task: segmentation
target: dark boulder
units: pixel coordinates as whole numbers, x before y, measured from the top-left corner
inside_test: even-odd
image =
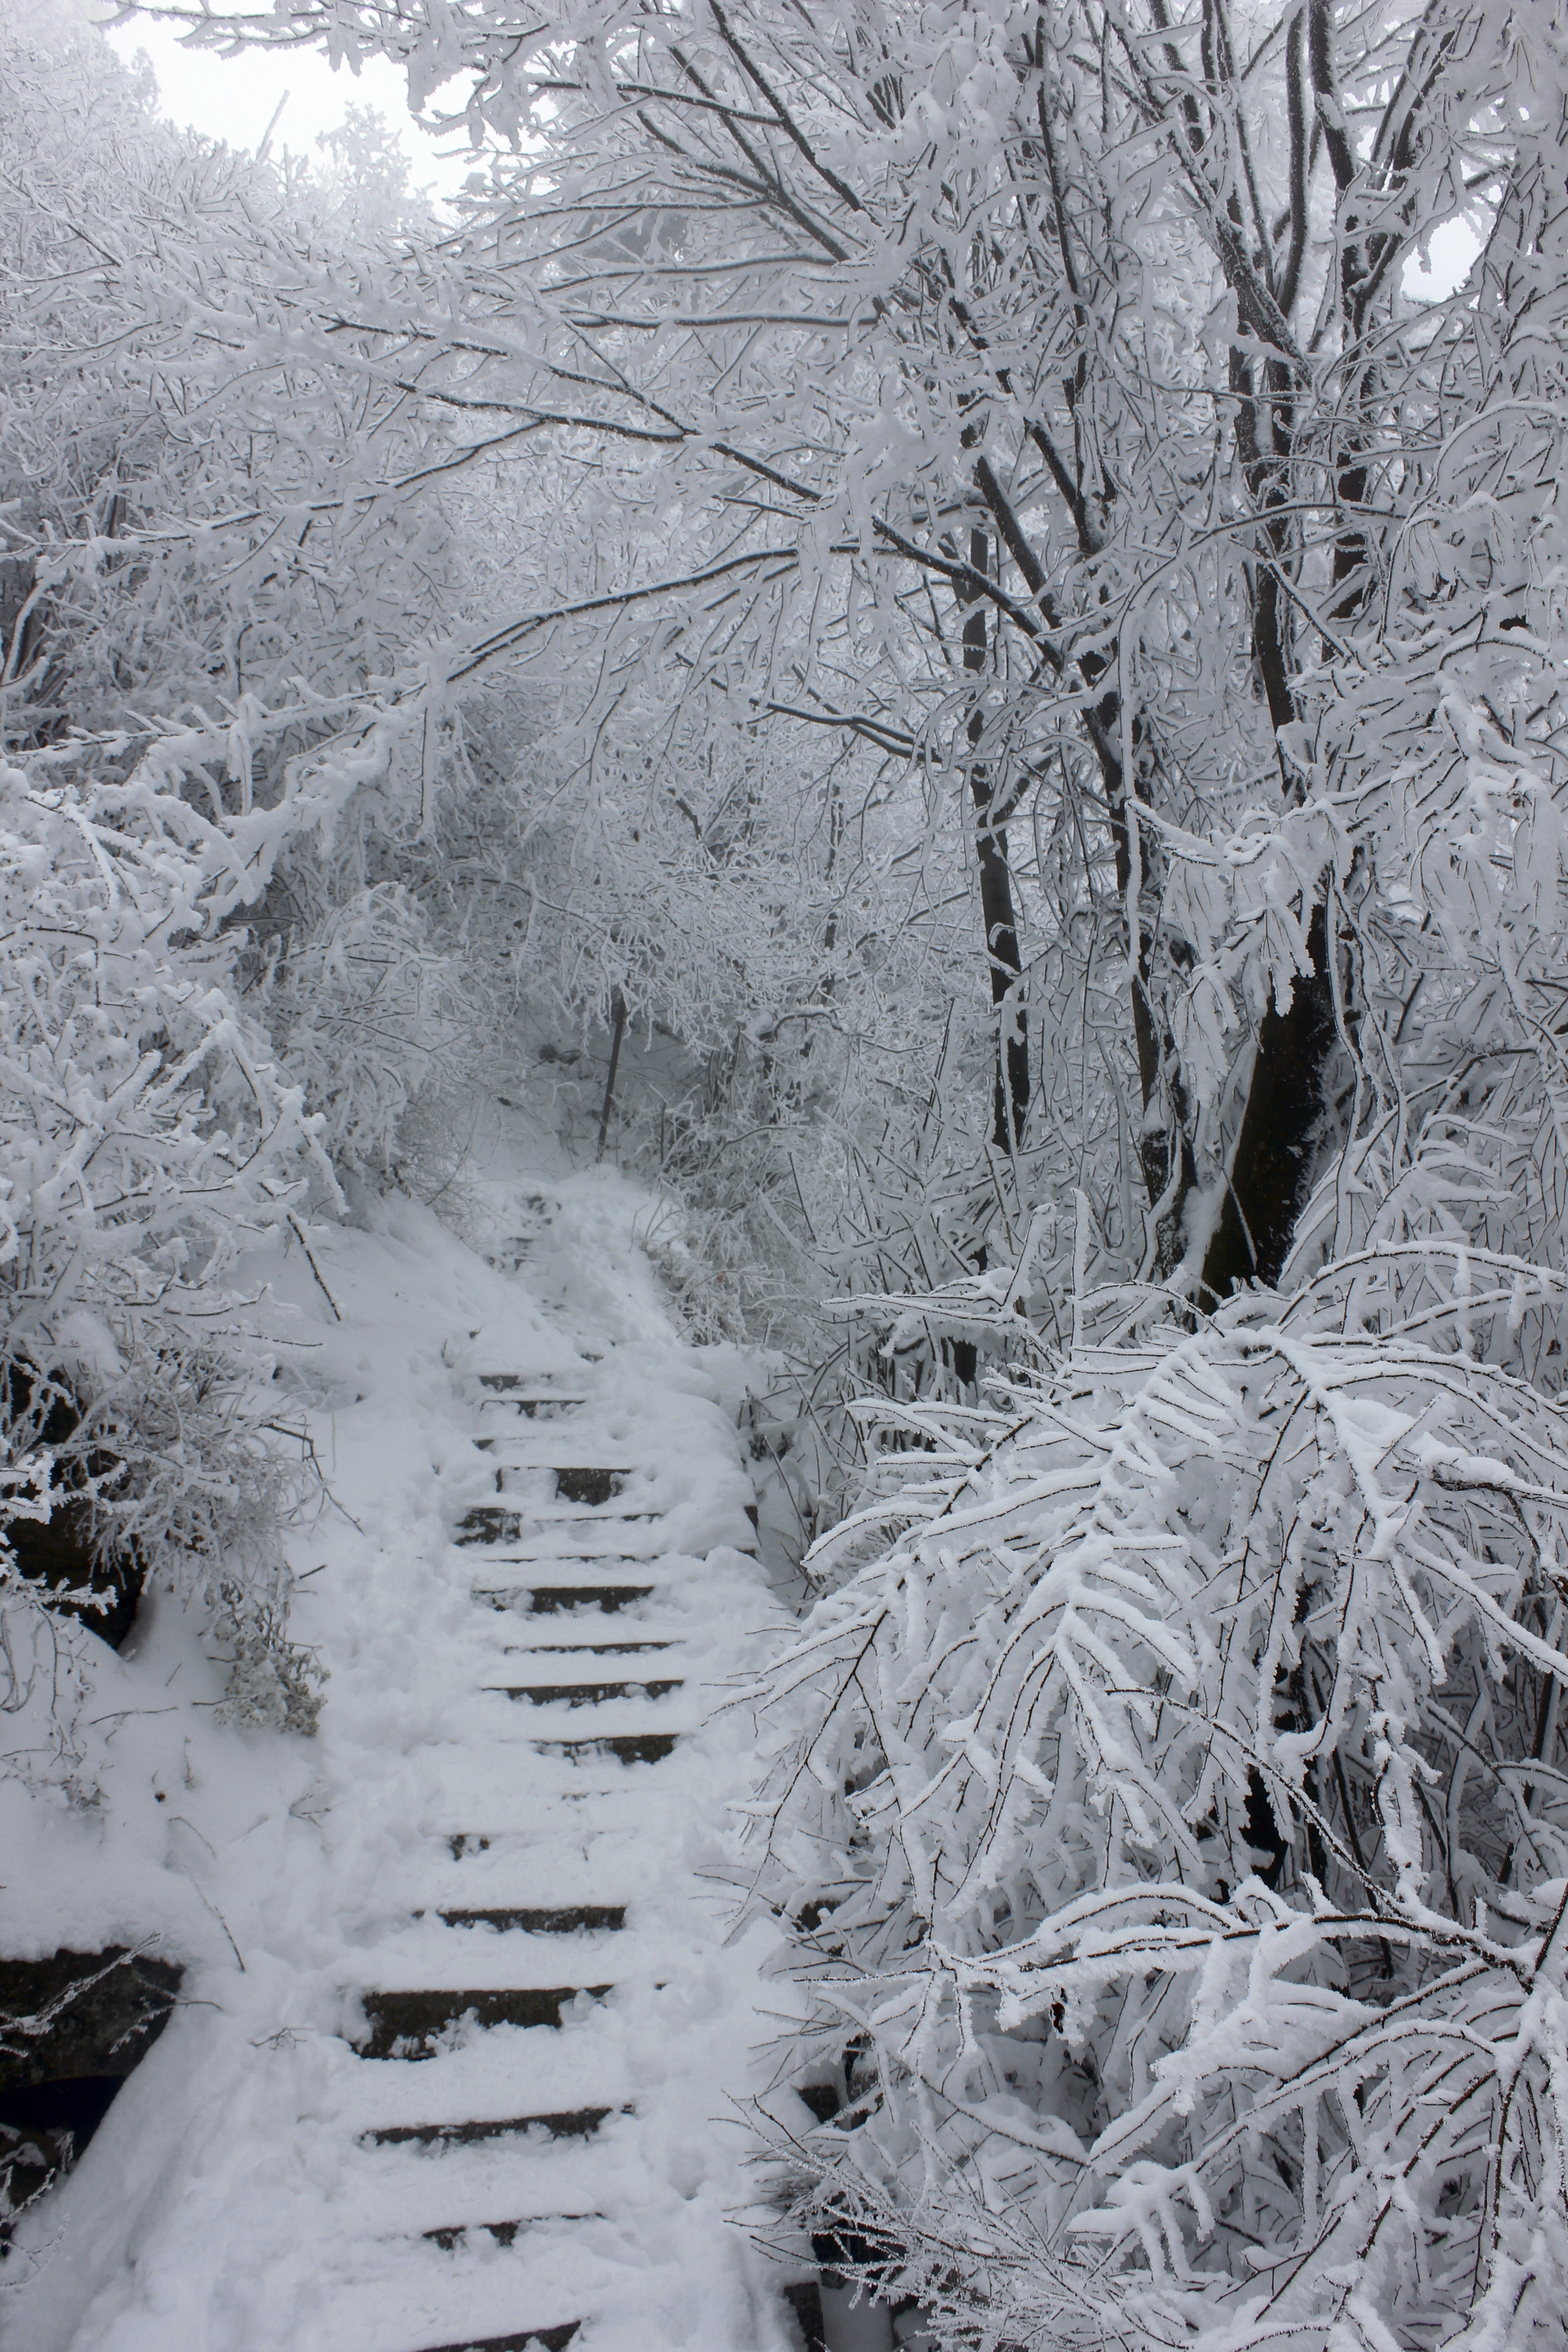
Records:
[[[0,2252],[12,2220],[74,2162],[96,2130],[118,2089],[163,2030],[175,2003],[184,1971],[172,1962],[117,1946],[92,1954],[62,1950],[42,1960],[0,1959]]]

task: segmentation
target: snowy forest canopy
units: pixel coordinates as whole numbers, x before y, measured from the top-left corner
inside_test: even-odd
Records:
[[[679,1202],[690,1244],[669,1257],[693,1328],[770,1351],[752,1446],[790,1495],[816,1601],[755,1699],[773,1764],[754,1808],[752,1899],[786,1920],[808,2017],[790,2063],[843,2100],[801,2165],[795,2216],[957,2344],[1363,2351],[1560,2344],[1568,2293],[1568,1001],[1563,465],[1568,393],[1568,19],[1555,1],[706,0],[620,9],[595,0],[184,0],[192,40],[391,58],[417,109],[473,142],[465,196],[432,211],[363,115],[313,168],[177,134],[95,34],[17,7],[0,22],[0,1200],[10,1608],[60,1607],[27,1548],[74,1514],[102,1584],[158,1573],[218,1612],[243,1711],[308,1728],[310,1662],[291,1646],[279,1531],[308,1478],[234,1268],[251,1242],[397,1184],[460,1213],[463,1103],[525,1087]],[[1434,298],[1421,261],[1453,222],[1478,253],[1462,284]]]

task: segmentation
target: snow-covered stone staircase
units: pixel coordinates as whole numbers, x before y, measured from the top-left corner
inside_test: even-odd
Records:
[[[635,1238],[637,1199],[605,1172],[556,1202],[532,1195],[531,1234],[487,1265],[410,1205],[390,1207],[374,1233],[313,1233],[314,1266],[330,1296],[310,1343],[342,1399],[315,1431],[334,1501],[309,1540],[328,1553],[297,1614],[330,1672],[320,1739],[287,1749],[279,1799],[239,1783],[203,1810],[204,1750],[177,1797],[215,1928],[212,1964],[187,1976],[194,1993],[37,2232],[40,2272],[0,2340],[47,2352],[786,2352],[797,2339],[773,2275],[739,2223],[756,2204],[739,2105],[769,2078],[774,1993],[761,1973],[770,1930],[730,1936],[733,1847],[727,1806],[749,1790],[752,1727],[729,1690],[787,1620],[758,1562],[734,1417],[735,1365],[683,1343]],[[79,2280],[53,2248],[85,2249]]]
[[[469,1506],[454,1534],[471,1563],[476,1700],[495,1759],[483,1815],[437,1824],[447,1854],[430,1873],[429,1903],[404,1934],[370,1956],[358,2049],[386,2070],[363,2144],[385,2196],[440,2258],[428,2305],[463,2315],[465,2328],[432,2348],[422,2326],[385,2352],[557,2352],[586,2327],[592,2341],[633,2340],[647,2327],[648,2276],[666,2265],[668,2251],[625,2213],[627,2173],[661,2166],[656,2094],[639,2093],[638,2040],[668,2067],[669,2031],[680,2032],[681,1934],[668,1915],[681,1875],[682,1804],[649,1776],[670,1776],[679,1746],[718,1698],[702,1628],[736,1564],[727,1547],[715,1564],[682,1553],[672,1540],[657,1465],[593,1443],[593,1381],[547,1381],[493,1365],[465,1378],[476,1447],[493,1465],[497,1500]],[[700,2022],[686,2019],[695,2072],[704,2071]],[[679,1796],[700,1810],[702,1794],[689,1779]]]

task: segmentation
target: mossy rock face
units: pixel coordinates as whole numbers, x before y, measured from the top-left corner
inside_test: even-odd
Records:
[[[130,2074],[164,2027],[174,2005],[184,1971],[174,1963],[112,1946],[96,1954],[63,1950],[40,1960],[0,1959],[0,2114],[7,2088],[89,2077],[121,2077]]]

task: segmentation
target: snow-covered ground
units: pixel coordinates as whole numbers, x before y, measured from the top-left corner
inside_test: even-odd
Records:
[[[571,1173],[512,1146],[471,1191],[469,1215],[484,1255],[405,1199],[370,1204],[353,1226],[311,1228],[310,1249],[258,1264],[318,1399],[310,1422],[331,1499],[297,1542],[304,1580],[292,1629],[329,1670],[320,1734],[305,1742],[215,1720],[223,1682],[181,1612],[152,1601],[119,1659],[97,1643],[73,1759],[47,1759],[38,1702],[7,1745],[26,1769],[0,1780],[0,1948],[16,1957],[146,1940],[186,1965],[181,2005],[68,2180],[24,2219],[0,2288],[0,2343],[19,2352],[385,2352],[573,2338],[582,2352],[784,2352],[793,2336],[770,2270],[740,2224],[759,2193],[735,2105],[767,2079],[780,1989],[762,1979],[768,1929],[727,1941],[734,1830],[724,1808],[750,1780],[752,1720],[724,1698],[788,1622],[755,1557],[735,1417],[744,1367],[736,1350],[687,1345],[635,1236],[650,1203],[611,1171]],[[462,1996],[528,1991],[558,2025],[479,2022]],[[551,1602],[542,1588],[651,1587],[623,1607]],[[596,1503],[555,1469],[615,1469],[620,1491]],[[504,1509],[495,1542],[456,1542],[468,1512]],[[495,1924],[441,1916],[480,1912],[569,1915]]]

